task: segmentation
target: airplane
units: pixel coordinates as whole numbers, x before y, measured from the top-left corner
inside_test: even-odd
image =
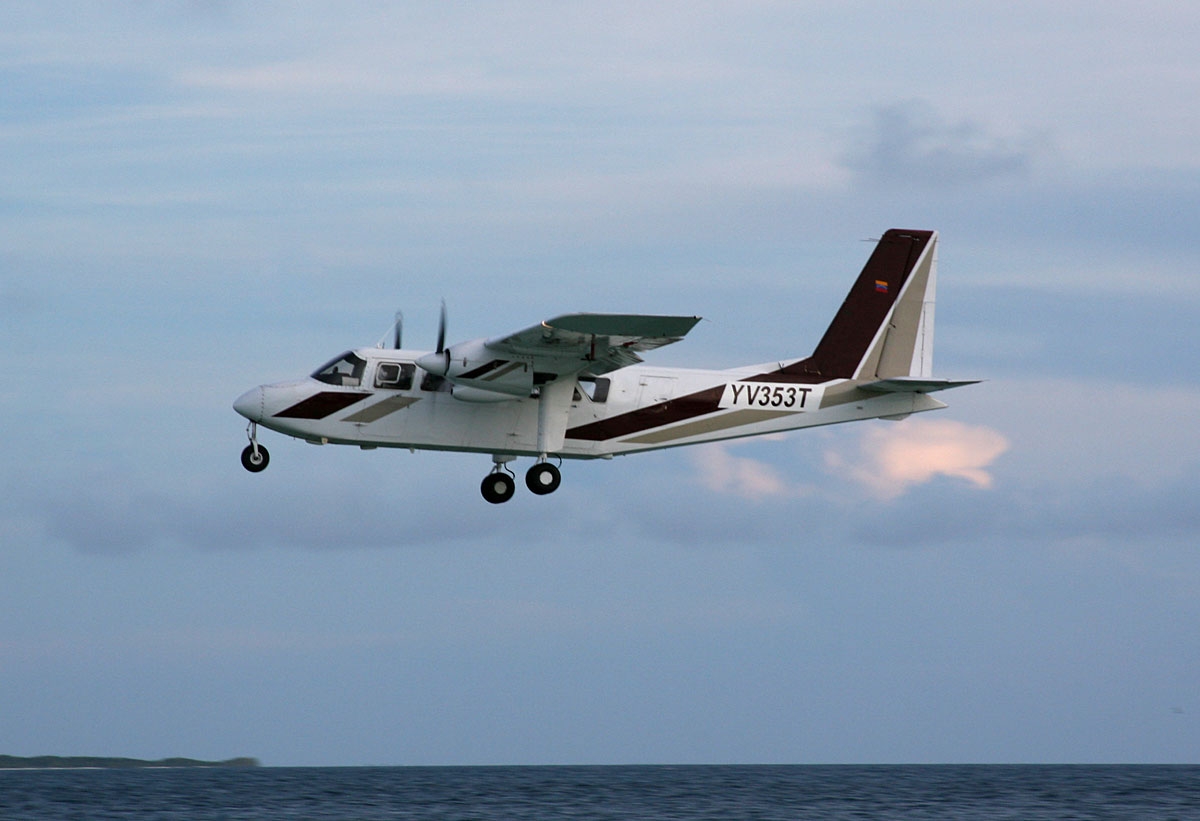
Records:
[[[261,385],[237,397],[233,409],[249,421],[242,465],[254,474],[268,467],[269,454],[256,435],[261,426],[311,443],[487,453],[494,465],[480,485],[484,500],[497,505],[513,498],[517,482],[508,464],[520,456],[535,459],[524,480],[534,495],[549,495],[560,486],[563,459],[591,459],[867,419],[894,419],[947,406],[928,394],[981,381],[933,378],[932,365],[938,234],[934,231],[892,229],[884,233],[811,356],[725,369],[670,368],[645,365],[640,354],[682,340],[701,317],[627,314],[567,313],[512,333],[445,345],[446,314],[443,302],[435,351],[402,349],[398,320],[393,347],[362,348],[342,353],[301,380]]]

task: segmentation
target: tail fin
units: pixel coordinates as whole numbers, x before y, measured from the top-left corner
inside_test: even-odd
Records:
[[[891,229],[884,234],[812,355],[779,370],[774,375],[787,375],[798,381],[819,382],[837,378],[873,380],[907,376],[930,377],[932,368],[937,233],[932,231]]]

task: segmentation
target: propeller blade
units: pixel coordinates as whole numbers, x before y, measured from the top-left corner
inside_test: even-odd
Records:
[[[403,311],[397,311],[395,315],[394,334],[394,343],[393,347],[396,349],[402,349],[402,343]]]
[[[445,338],[447,319],[447,310],[444,298],[441,303],[438,333],[437,338],[436,353],[442,353],[445,349]]]

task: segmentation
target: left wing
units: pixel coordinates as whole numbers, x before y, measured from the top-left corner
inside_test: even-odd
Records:
[[[643,361],[637,354],[681,340],[699,321],[701,317],[621,314],[574,313],[565,314],[513,333],[488,339],[485,344],[489,350],[508,355],[533,358],[536,371],[562,372],[567,371],[599,375]]]

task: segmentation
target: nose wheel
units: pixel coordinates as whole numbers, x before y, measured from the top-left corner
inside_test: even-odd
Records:
[[[258,426],[252,421],[247,428],[247,433],[251,443],[241,452],[241,463],[246,470],[255,473],[260,472],[268,466],[269,460],[269,454],[266,448],[258,444],[256,436]]]
[[[260,445],[256,448],[252,445],[248,445],[242,452],[241,457],[241,461],[244,468],[249,471],[255,473],[260,472],[268,466],[269,460],[269,454],[266,448]]]

